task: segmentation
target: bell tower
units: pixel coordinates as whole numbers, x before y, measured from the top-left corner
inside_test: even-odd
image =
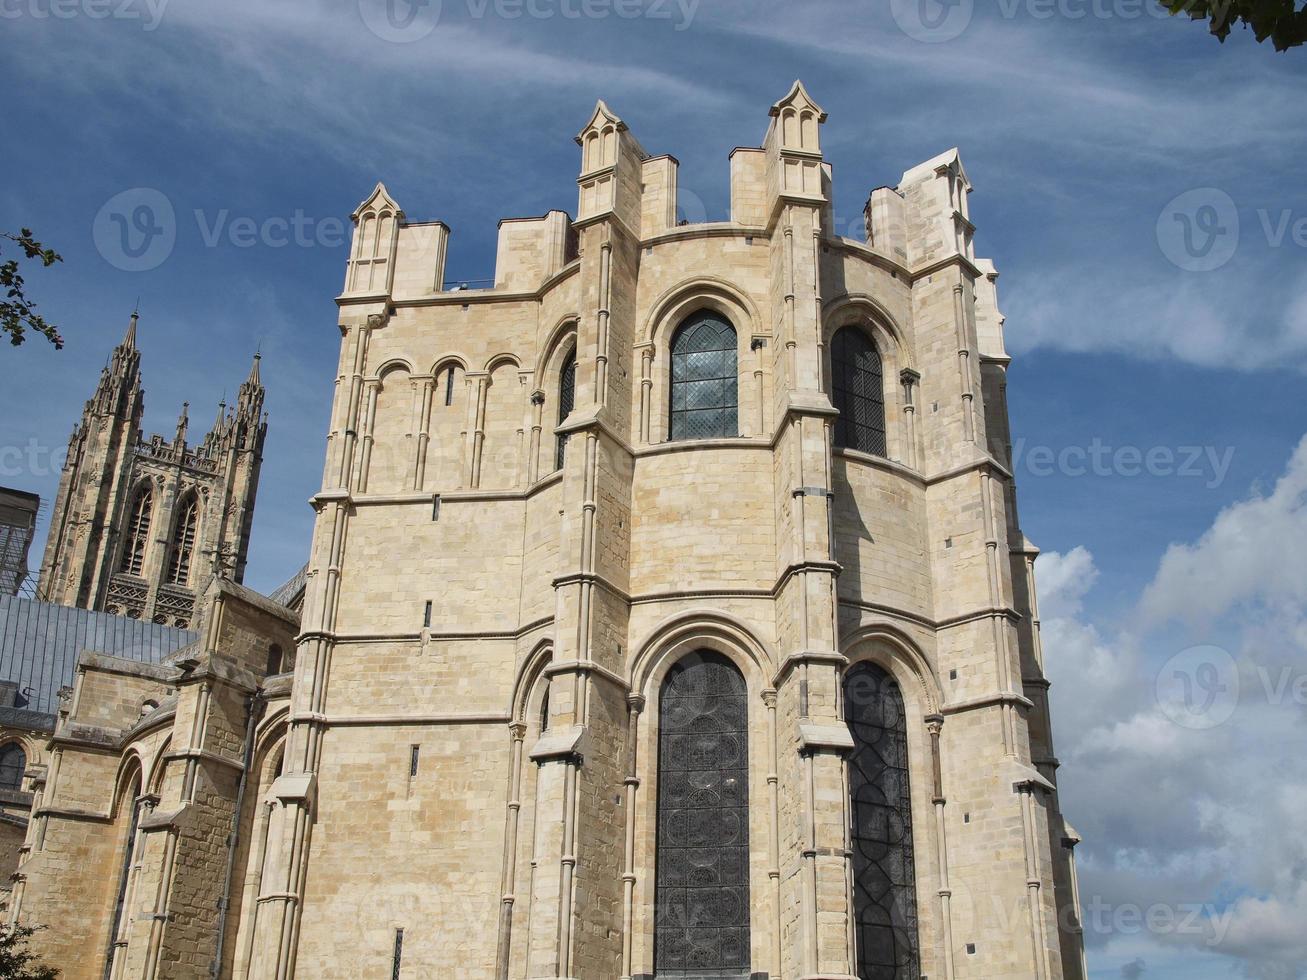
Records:
[[[267,423],[258,354],[232,408],[221,403],[212,430],[195,446],[188,445],[189,403],[183,406],[173,437],[143,436],[144,395],[137,344],[138,314],[133,313],[123,341],[114,349],[70,439],[40,573],[38,596],[48,602],[123,615],[181,628],[191,626],[196,597],[215,573],[240,582],[244,572]]]

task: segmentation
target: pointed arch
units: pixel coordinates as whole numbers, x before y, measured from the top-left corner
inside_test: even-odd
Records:
[[[127,514],[127,520],[119,566],[120,571],[130,575],[139,576],[143,574],[154,507],[154,495],[152,483],[147,479],[137,489],[131,499]]]
[[[738,338],[734,325],[724,316],[712,310],[703,309],[686,318],[673,336],[670,347],[670,414],[669,437],[672,441],[694,439],[738,437]]]
[[[562,426],[573,411],[575,403],[577,362],[575,347],[566,356],[560,369],[559,376],[557,402],[557,425]],[[560,470],[564,467],[566,446],[568,437],[566,433],[561,433],[556,436],[555,470]]]
[[[864,660],[855,663],[844,675],[842,695],[844,714],[854,745],[848,764],[848,780],[855,939],[857,976],[863,980],[915,980],[920,974],[920,941],[918,927],[913,819],[906,705],[901,688],[890,673],[874,661]]]
[[[777,659],[770,646],[760,639],[750,627],[730,613],[712,609],[697,609],[676,614],[660,622],[642,642],[632,648],[637,651],[630,664],[628,678],[629,689],[633,692],[644,692],[659,683],[668,666],[668,662],[696,649],[711,649],[730,657],[747,677],[756,682],[759,692],[769,684],[778,665]]]
[[[167,581],[171,584],[182,586],[189,586],[192,563],[196,544],[198,538],[199,516],[199,497],[197,492],[193,490],[184,496],[175,520],[170,548],[169,568]]]
[[[0,748],[0,790],[6,790],[16,792],[21,791],[28,758],[25,746],[18,740],[12,740]]]
[[[658,977],[745,976],[751,975],[749,796],[749,701],[746,679],[733,660],[711,649],[689,653],[673,664],[660,685],[659,702],[656,869],[655,896],[656,909],[654,967]]]
[[[143,784],[151,795],[161,795],[167,763],[167,757],[171,748],[172,740],[170,733],[163,741],[155,752],[145,775]]]
[[[831,398],[838,413],[834,435],[835,445],[882,457],[888,457],[883,361],[874,339],[857,325],[846,325],[836,332],[831,343]]]
[[[851,665],[865,659],[874,661],[891,674],[909,699],[919,701],[922,716],[938,715],[944,702],[941,684],[932,664],[916,643],[897,627],[885,622],[869,622],[851,631],[844,639],[844,651]]]
[[[143,774],[139,757],[133,752],[128,755],[128,761],[120,772],[111,809],[116,822],[125,824],[120,833],[117,849],[121,856],[104,959],[104,977],[113,976],[116,960],[126,953],[126,936],[131,920],[127,910],[131,908],[137,851],[140,844],[139,824],[141,813],[142,782]]]
[[[532,718],[532,705],[539,700],[539,682],[553,658],[553,649],[550,640],[542,640],[527,656],[518,672],[514,687],[513,699],[510,708],[512,720],[516,723],[526,723]]]

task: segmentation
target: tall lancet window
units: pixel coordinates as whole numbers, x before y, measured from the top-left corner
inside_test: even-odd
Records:
[[[153,495],[151,487],[147,484],[139,489],[132,500],[120,563],[120,570],[131,575],[141,575],[147,548],[153,508]]]
[[[574,349],[568,356],[560,372],[558,403],[558,424],[565,422],[575,408],[576,354]],[[556,469],[562,470],[565,461],[566,433],[557,436],[556,453]]]
[[[856,747],[849,761],[849,780],[857,967],[859,980],[918,980],[920,968],[905,708],[900,687],[883,668],[864,661],[849,670],[844,682],[845,717]]]
[[[728,320],[712,311],[702,311],[688,318],[678,329],[671,343],[671,390],[670,437],[671,441],[738,436],[738,356],[736,332]]]
[[[834,404],[839,413],[835,433],[835,445],[883,457],[887,455],[886,428],[882,361],[874,343],[860,328],[849,326],[838,330],[831,344],[832,392]]]
[[[120,815],[126,809],[130,816],[122,846],[122,859],[119,871],[114,910],[103,977],[107,978],[116,974],[115,966],[125,957],[126,952],[129,916],[129,896],[133,866],[136,862],[140,811],[141,778],[138,772],[118,805]]]
[[[748,978],[750,974],[750,933],[748,811],[748,706],[745,679],[725,656],[702,650],[675,664],[661,687],[659,713],[656,862],[655,971],[659,978]]]
[[[198,526],[198,501],[195,494],[190,494],[186,499],[178,516],[174,529],[168,579],[170,583],[185,586],[189,583],[190,573]]]

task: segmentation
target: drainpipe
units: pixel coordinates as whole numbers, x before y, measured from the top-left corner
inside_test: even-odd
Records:
[[[229,851],[226,864],[223,886],[219,901],[219,911],[215,955],[209,971],[212,977],[218,977],[221,971],[232,882],[240,836],[240,830],[245,796],[254,754],[254,732],[266,703],[261,693],[256,691],[246,702],[247,721],[242,772],[240,776],[229,841]]]

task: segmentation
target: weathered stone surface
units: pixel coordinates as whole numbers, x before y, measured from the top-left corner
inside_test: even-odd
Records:
[[[1003,387],[1006,362],[990,264],[975,259],[966,174],[955,150],[906,173],[898,188],[871,194],[866,242],[836,236],[819,136],[826,116],[798,83],[775,108],[762,147],[732,154],[730,222],[677,225],[675,160],[649,156],[603,102],[582,132],[577,221],[556,212],[502,224],[493,288],[443,289],[448,228],[411,222],[380,184],[360,207],[340,308],[341,352],[292,684],[263,678],[260,654],[289,640],[285,618],[233,590],[211,594],[203,650],[175,681],[176,709],[157,730],[128,716],[153,679],[86,669],[72,723],[133,729],[131,743],[106,752],[56,742],[51,775],[37,810],[45,841],[28,857],[21,916],[68,921],[49,949],[92,951],[69,978],[101,976],[118,879],[74,870],[123,867],[131,797],[158,814],[186,813],[141,830],[128,873],[114,977],[203,977],[222,940],[221,977],[440,977],[607,980],[655,975],[660,690],[674,664],[707,649],[736,664],[747,688],[749,970],[777,980],[855,975],[844,672],[863,659],[882,665],[903,692],[920,959],[914,974],[936,977],[1082,978],[1070,852],[1058,805],[1034,602],[1033,554],[1015,522]],[[671,347],[678,326],[706,308],[736,329],[738,435],[670,443]],[[830,347],[838,329],[862,329],[882,358],[885,455],[836,446]],[[576,357],[573,411],[560,417],[560,376]],[[264,691],[249,743],[248,688]],[[98,814],[77,821],[60,806]]]

